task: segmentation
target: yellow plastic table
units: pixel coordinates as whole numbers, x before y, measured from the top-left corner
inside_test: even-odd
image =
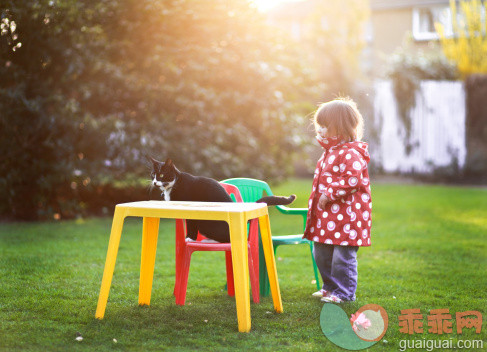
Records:
[[[283,310],[277,275],[267,206],[262,203],[228,203],[206,202],[158,201],[143,201],[137,202],[118,204],[115,209],[102,281],[95,317],[99,319],[103,319],[107,303],[123,226],[124,220],[128,216],[143,217],[141,267],[140,272],[139,295],[139,305],[150,305],[152,285],[160,218],[212,220],[226,221],[229,225],[238,325],[238,331],[243,332],[249,332],[251,327],[248,260],[247,229],[248,220],[258,218],[274,307],[280,314]]]

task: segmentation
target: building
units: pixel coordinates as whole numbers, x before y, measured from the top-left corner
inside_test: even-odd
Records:
[[[367,40],[369,45],[371,65],[376,76],[381,77],[381,69],[386,61],[398,48],[407,46],[407,50],[414,51],[419,49],[427,51],[439,50],[438,41],[439,38],[435,30],[435,23],[442,23],[445,27],[447,36],[452,34],[451,19],[451,13],[449,5],[449,0],[370,0],[371,15]]]
[[[363,31],[363,35],[367,44],[364,50],[362,64],[364,70],[376,77],[381,77],[385,63],[395,51],[407,42],[407,48],[413,52],[418,49],[424,50],[439,51],[438,36],[435,30],[435,23],[439,22],[445,25],[447,35],[452,33],[451,24],[451,13],[448,0],[369,0],[370,12],[370,18]],[[317,8],[323,9],[323,4],[326,4],[327,0],[305,0],[285,3],[271,10],[268,14],[271,23],[289,32],[294,39],[301,40],[309,27],[308,20],[313,11]],[[328,24],[325,13],[322,22],[323,27]],[[342,6],[346,6],[346,0]]]

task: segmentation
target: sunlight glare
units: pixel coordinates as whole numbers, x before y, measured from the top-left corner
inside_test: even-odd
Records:
[[[262,12],[266,12],[279,5],[285,3],[303,1],[301,0],[250,0],[250,2],[254,4],[257,9]]]

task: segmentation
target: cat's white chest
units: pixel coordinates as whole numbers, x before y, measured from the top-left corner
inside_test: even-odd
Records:
[[[170,195],[172,188],[164,190],[163,195],[164,200],[166,201],[170,201]]]

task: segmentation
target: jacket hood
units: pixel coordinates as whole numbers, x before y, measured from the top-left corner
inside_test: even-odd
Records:
[[[370,155],[368,151],[368,143],[360,141],[345,142],[340,136],[330,137],[325,138],[319,135],[316,136],[316,137],[320,145],[326,150],[330,149],[334,147],[345,147],[353,149],[361,155],[367,163],[370,161]]]
[[[360,141],[352,141],[354,142],[349,142],[345,143],[349,148],[353,149],[359,153],[367,163],[370,161],[370,155],[368,151],[368,143]]]
[[[327,150],[337,145],[346,143],[341,139],[341,137],[340,136],[328,137],[323,137],[318,134],[316,137],[316,138],[318,142],[323,148]]]

